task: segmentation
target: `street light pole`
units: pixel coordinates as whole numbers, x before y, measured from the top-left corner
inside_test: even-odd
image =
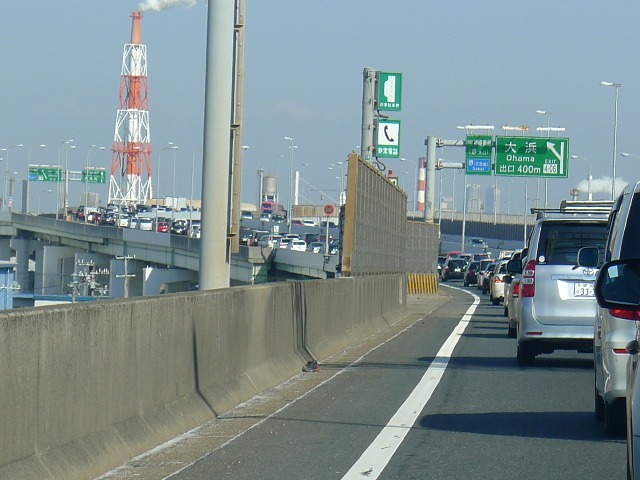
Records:
[[[616,168],[617,146],[617,136],[618,114],[618,105],[619,89],[622,83],[617,83],[604,81],[599,84],[603,86],[614,87],[615,89],[614,118],[614,128],[613,147],[612,170],[611,190],[611,194],[612,200],[615,200],[615,188]]]
[[[544,110],[538,109],[535,113],[547,116],[547,137],[550,137],[550,119],[552,112]],[[548,204],[548,180],[549,179],[545,178],[544,189],[545,187],[545,198],[544,207],[547,208]],[[539,192],[537,191],[535,196],[539,197]],[[538,184],[539,186],[539,179],[537,179]]]
[[[401,161],[407,161],[413,164],[414,166],[414,181],[412,190],[413,204],[413,211],[417,210],[416,203],[417,193],[417,176],[418,164],[415,162],[406,158],[400,158]]]
[[[26,195],[23,196],[26,200],[26,205],[24,209],[25,213],[29,214],[30,206],[30,189],[29,172],[28,170],[31,164],[31,149],[34,147],[44,148],[47,145],[43,144],[37,144],[29,146],[28,153],[27,175],[26,190],[27,188]]]
[[[173,149],[177,149],[173,142],[168,142],[168,146],[160,150],[158,154],[157,182],[157,186],[155,195],[156,199],[155,220],[155,229],[157,232],[158,226],[158,214],[160,197],[159,196],[160,172],[160,167],[161,163],[160,161],[162,152],[166,150]],[[175,165],[175,160],[174,163]]]
[[[175,216],[176,201],[175,188],[175,181],[176,175],[175,171],[176,161],[176,150],[180,147],[176,146],[170,147],[173,151],[173,170],[172,191],[172,218],[176,217]]]
[[[284,139],[290,141],[290,147],[289,145],[290,153],[289,181],[289,190],[288,207],[287,220],[288,230],[290,231],[291,227],[292,207],[292,190],[293,182],[292,184],[293,162],[293,149],[298,148],[294,143],[294,138],[285,136]]]
[[[0,151],[6,151],[6,157],[4,179],[4,187],[2,201],[2,211],[8,210],[7,209],[6,205],[8,201],[7,190],[7,183],[9,167],[9,150],[12,148],[19,148],[25,146],[22,144],[15,145],[0,149]]]
[[[588,165],[588,179],[587,177],[588,183],[587,190],[588,196],[588,200],[591,201],[592,199],[591,183],[592,179],[592,169],[591,162],[585,157],[577,155],[571,155],[570,158],[575,159],[582,159],[586,161],[587,161]],[[622,153],[623,156],[627,156],[630,154],[624,155],[626,154]]]
[[[89,185],[88,178],[89,174],[88,173],[90,166],[91,151],[94,149],[104,150],[107,148],[103,146],[97,146],[93,144],[89,148],[87,152],[86,163],[85,193],[85,200],[84,198],[85,207],[88,206],[89,200],[88,202]],[[85,223],[87,220],[87,216],[85,211]]]
[[[74,149],[77,147],[74,145],[68,145],[75,140],[70,139],[63,142],[64,153],[65,155],[64,181],[63,204],[63,219],[67,220],[66,219],[68,207],[68,179],[69,175],[68,162],[68,149]]]

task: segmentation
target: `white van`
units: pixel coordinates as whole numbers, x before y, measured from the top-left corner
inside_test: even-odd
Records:
[[[520,260],[510,260],[507,269],[515,274],[521,273],[519,300],[516,307],[517,327],[517,360],[520,365],[533,365],[537,354],[551,354],[556,350],[573,350],[590,354],[593,350],[596,301],[593,288],[597,272],[595,268],[578,268],[578,251],[584,247],[605,248],[608,230],[608,217],[611,210],[611,202],[605,205],[595,202],[571,202],[571,205],[562,205],[560,209],[540,209],[529,241],[527,263],[523,266]]]
[[[594,331],[595,400],[594,404],[596,417],[604,422],[605,433],[609,435],[623,435],[626,427],[626,411],[627,362],[629,355],[625,347],[636,338],[636,323],[623,318],[626,311],[596,307]],[[608,261],[640,257],[638,242],[640,236],[640,182],[626,186],[614,204],[610,216],[607,242],[603,252],[599,252],[600,260]]]

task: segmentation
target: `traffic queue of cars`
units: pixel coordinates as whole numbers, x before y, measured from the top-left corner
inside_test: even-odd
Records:
[[[201,224],[198,214],[194,214],[198,218],[175,218],[181,216],[192,215],[200,210],[195,208],[191,210],[184,208],[174,210],[170,207],[141,205],[135,206],[119,206],[110,204],[105,207],[89,207],[79,206],[75,213],[75,221],[81,223],[91,223],[96,225],[109,226],[147,231],[153,231],[189,236],[193,238],[200,238]]]
[[[614,436],[627,434],[627,478],[640,479],[640,337],[640,257],[637,240],[640,236],[640,182],[626,186],[615,202],[564,202],[559,209],[539,211],[526,248],[506,263],[504,314],[507,318],[507,335],[516,339],[516,359],[520,366],[534,366],[536,356],[562,349],[594,354],[594,415],[603,422],[604,433]]]

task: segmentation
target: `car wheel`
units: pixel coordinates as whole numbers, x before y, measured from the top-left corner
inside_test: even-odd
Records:
[[[469,287],[469,283],[465,280],[464,282],[464,286],[467,287]]]
[[[508,317],[509,316],[508,311],[508,309],[506,305],[503,310],[503,315],[504,317]]]
[[[516,338],[517,336],[517,329],[513,327],[510,325],[508,325],[508,337],[511,338]]]
[[[624,399],[618,399],[610,404],[604,401],[604,410],[603,414],[604,424],[604,431],[607,436],[623,436],[626,431],[626,416]]]
[[[500,299],[495,297],[491,297],[491,301],[492,305],[496,306],[499,305],[500,301]]]
[[[602,396],[598,392],[594,386],[594,411],[596,419],[600,421],[604,421],[604,400]]]
[[[529,347],[518,345],[517,350],[517,361],[520,366],[532,366],[535,361],[535,355]]]

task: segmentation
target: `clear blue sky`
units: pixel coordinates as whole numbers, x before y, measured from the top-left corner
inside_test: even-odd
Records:
[[[428,134],[450,139],[463,138],[456,126],[470,123],[504,125],[546,126],[547,116],[535,114],[536,109],[551,111],[550,125],[566,127],[571,153],[589,158],[594,178],[612,175],[614,89],[600,86],[601,81],[621,82],[619,102],[618,151],[640,154],[637,132],[640,125],[638,64],[640,3],[627,0],[616,2],[576,1],[454,1],[450,2],[355,0],[247,0],[246,23],[245,146],[244,201],[256,201],[256,172],[259,167],[282,176],[282,200],[286,200],[289,151],[284,135],[295,138],[294,162],[307,182],[337,197],[339,182],[328,166],[341,160],[360,144],[362,73],[364,67],[403,73],[403,111],[392,116],[402,120],[401,156],[409,161],[388,160],[388,166],[400,174],[402,184],[413,193],[415,161],[425,154],[424,140]],[[29,145],[44,143],[46,148],[31,147],[31,163],[57,164],[63,141],[73,138],[78,148],[69,152],[69,168],[82,169],[91,144],[111,147],[118,97],[122,48],[130,39],[130,13],[138,8],[137,0],[66,0],[44,10],[40,1],[26,0],[3,5],[2,85],[0,127],[0,148],[22,143],[26,147],[9,150],[10,170],[25,178]],[[195,154],[195,191],[199,197],[207,2],[200,0],[189,6],[183,4],[157,12],[145,12],[142,38],[148,49],[151,125],[155,164],[160,150],[172,141],[181,148],[176,152],[176,193],[190,197],[192,161]],[[550,203],[555,205],[587,176],[587,161],[572,159],[567,180],[549,180]],[[617,157],[618,176],[630,183],[640,177],[640,159]],[[161,191],[169,193],[173,185],[172,156],[166,151],[161,156]],[[110,167],[110,153],[92,150],[92,165]],[[449,147],[441,153],[449,161],[463,161],[463,150]],[[451,196],[453,171],[445,171],[443,196]],[[456,174],[456,204],[461,209],[462,174]],[[525,180],[513,178],[510,191],[522,191]],[[70,204],[79,202],[79,183],[72,188]],[[490,186],[493,179],[473,177],[469,182]],[[524,200],[522,195],[511,202],[511,211]],[[47,184],[37,184],[32,192],[52,187]],[[506,198],[505,179],[501,177],[499,186]],[[100,191],[106,201],[107,187]],[[322,202],[313,192],[312,201]]]

